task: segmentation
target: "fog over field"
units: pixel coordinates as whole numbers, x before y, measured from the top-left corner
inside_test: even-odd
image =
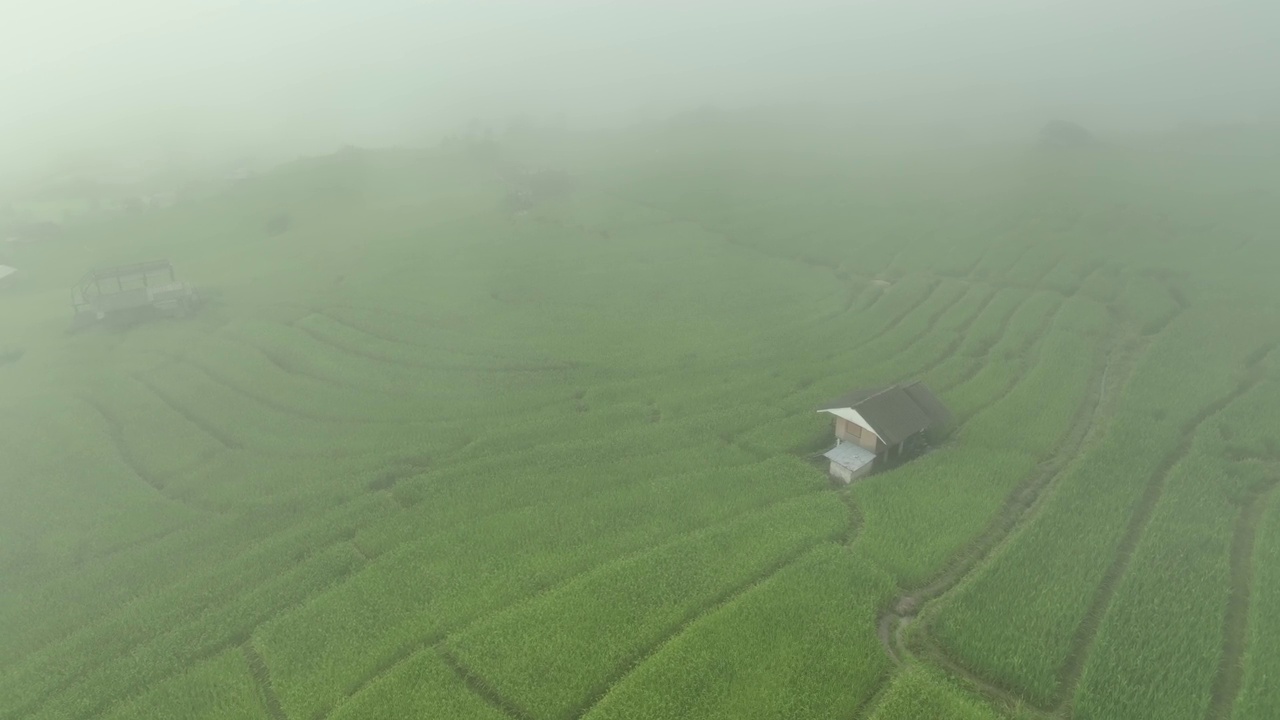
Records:
[[[848,1],[643,3],[542,0],[537,2],[370,0],[123,0],[107,3],[73,0],[5,2],[0,9],[0,148],[9,171],[36,167],[80,153],[206,155],[231,150],[282,155],[348,144],[425,143],[474,116],[495,122],[517,114],[564,121],[578,127],[625,123],[704,105],[727,107],[799,102],[856,109],[861,115],[993,132],[1017,132],[1051,117],[1069,117],[1100,128],[1168,127],[1184,123],[1275,119],[1280,107],[1280,6],[1261,0],[1119,0]]]
[[[1275,0],[972,0],[820,1],[0,0],[0,720],[1274,720],[1280,713],[1280,3]]]

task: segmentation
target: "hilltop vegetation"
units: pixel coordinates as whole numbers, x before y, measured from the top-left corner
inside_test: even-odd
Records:
[[[516,218],[504,211],[498,158],[458,150],[351,152],[297,161],[200,200],[68,228],[63,239],[8,250],[25,281],[0,295],[5,342],[25,349],[0,375],[0,719],[231,717],[301,720],[413,717],[520,719],[925,717],[1264,718],[1278,706],[1280,549],[1280,243],[1280,146],[1268,135],[1201,135],[1110,144],[1080,153],[1008,148],[861,149],[822,130],[799,134],[721,120],[587,138],[524,139],[500,149],[501,161],[569,170],[576,189]],[[855,387],[922,378],[950,405],[958,424],[946,443],[923,457],[848,488],[833,488],[812,457],[831,437],[814,404]],[[67,334],[69,285],[90,266],[167,257],[212,300],[197,316],[109,331]]]

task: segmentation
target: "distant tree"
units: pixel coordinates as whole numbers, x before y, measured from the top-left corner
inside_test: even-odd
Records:
[[[1094,141],[1092,134],[1080,124],[1074,122],[1061,120],[1054,120],[1045,125],[1040,132],[1040,143],[1043,147],[1064,148],[1080,148],[1092,145]]]

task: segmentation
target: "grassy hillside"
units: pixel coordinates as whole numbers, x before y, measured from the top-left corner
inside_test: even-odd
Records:
[[[1271,136],[1164,138],[1069,154],[1022,148],[879,150],[762,126],[694,126],[504,147],[506,159],[572,170],[578,190],[516,219],[500,211],[504,189],[491,160],[457,151],[350,151],[293,163],[201,200],[70,229],[62,241],[5,248],[0,259],[22,273],[0,296],[0,346],[23,350],[0,374],[0,720],[206,717],[304,720],[409,717],[540,719],[921,717],[1267,718],[1280,651],[1270,608],[1280,602],[1273,555],[1280,546],[1280,284],[1280,155]],[[815,403],[857,387],[916,378],[937,389],[959,420],[947,443],[924,457],[846,488],[834,488],[812,456],[831,441]],[[70,334],[69,287],[90,266],[168,257],[210,300],[191,318]]]

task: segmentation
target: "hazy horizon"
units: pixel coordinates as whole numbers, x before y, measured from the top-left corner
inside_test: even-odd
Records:
[[[422,144],[475,116],[494,121],[517,115],[562,119],[572,127],[592,127],[655,118],[690,107],[815,103],[861,113],[923,117],[942,124],[1020,128],[1060,116],[1110,129],[1176,126],[1183,123],[1272,120],[1280,110],[1280,11],[1261,2],[1210,3],[1199,0],[1125,3],[989,0],[957,6],[921,0],[888,4],[865,2],[734,3],[718,1],[656,7],[636,2],[441,2],[313,0],[171,2],[126,0],[110,4],[55,0],[0,9],[0,92],[11,111],[0,118],[0,138],[10,174],[42,169],[77,157],[184,156],[205,160],[240,153],[288,155],[345,144]]]

